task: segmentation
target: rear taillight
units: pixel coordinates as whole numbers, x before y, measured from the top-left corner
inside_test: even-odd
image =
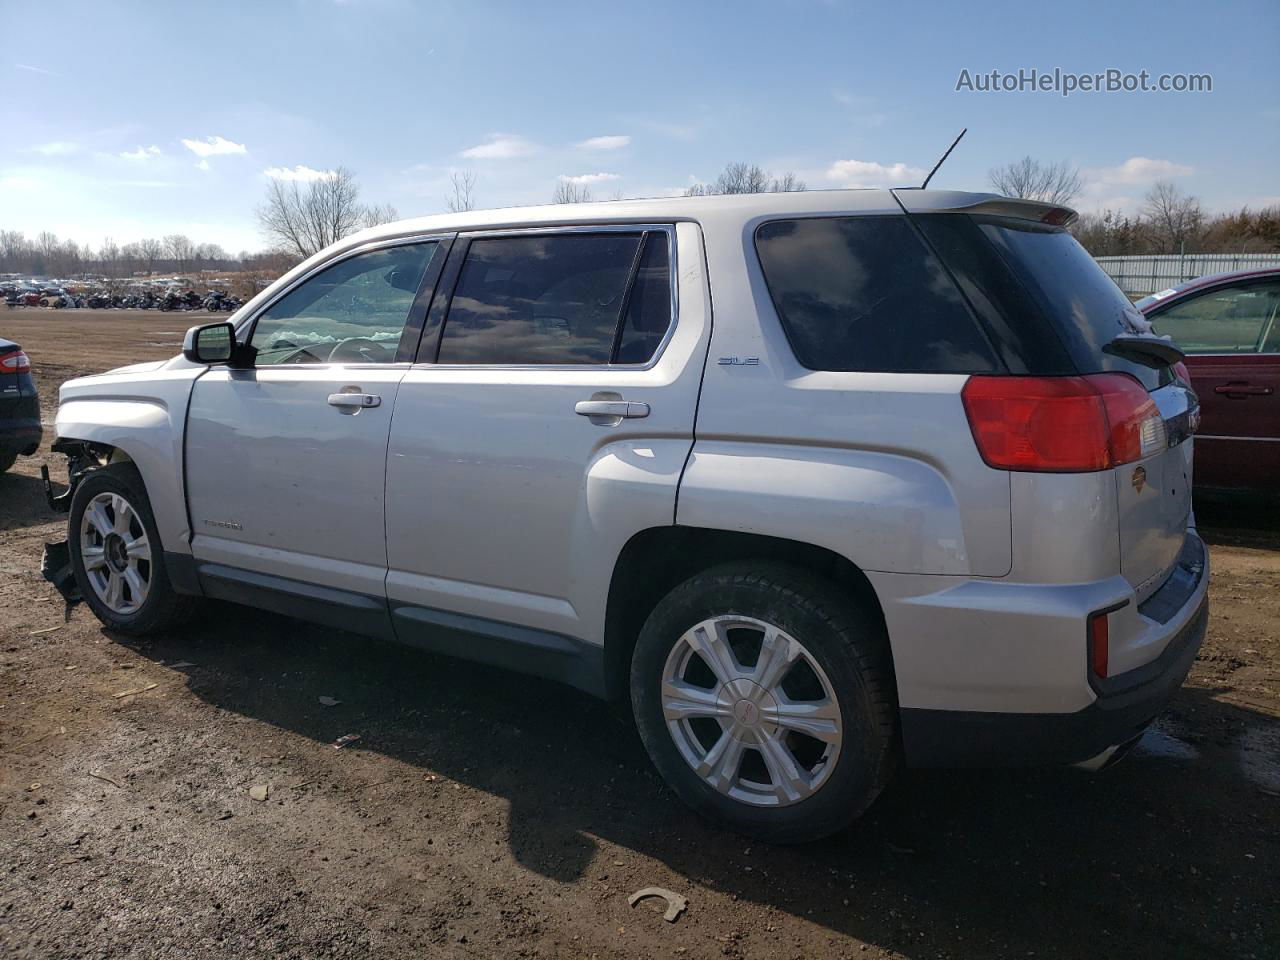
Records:
[[[998,469],[1037,472],[1075,472],[1098,471],[1140,459],[1162,448],[1165,442],[1165,425],[1150,395],[1137,380],[1125,374],[1095,374],[1083,376],[1056,377],[974,376],[963,387],[962,397],[974,440],[986,464]]]
[[[1184,362],[1179,361],[1175,363],[1170,367],[1177,381],[1185,385],[1190,385],[1191,381],[1189,370]]]
[[[0,372],[7,373],[15,373],[28,372],[30,369],[30,363],[29,359],[25,353],[21,351],[0,355]]]

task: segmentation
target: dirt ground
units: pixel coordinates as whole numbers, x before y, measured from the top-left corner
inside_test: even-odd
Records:
[[[193,628],[142,643],[107,635],[82,605],[64,625],[61,604],[39,573],[42,544],[62,537],[62,518],[47,509],[37,476],[48,448],[0,477],[0,957],[635,957],[886,957],[919,958],[1280,957],[1280,518],[1250,508],[1197,505],[1214,564],[1210,633],[1185,688],[1133,755],[1100,776],[1065,770],[911,773],[853,829],[818,845],[774,849],[715,830],[684,809],[653,773],[635,736],[604,706],[566,688],[232,606],[211,606]],[[175,353],[184,328],[205,315],[0,309],[0,334],[24,344],[37,374],[50,433],[59,382],[71,376]],[[654,884],[689,897],[688,911],[671,925],[646,903],[630,908],[626,896]],[[345,733],[361,738],[341,750],[331,744]]]

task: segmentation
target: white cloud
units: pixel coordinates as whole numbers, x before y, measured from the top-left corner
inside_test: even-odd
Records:
[[[201,158],[218,155],[244,154],[248,152],[245,145],[228,140],[220,136],[210,136],[204,140],[182,139],[182,144],[188,149]]]
[[[852,160],[840,160],[833,163],[825,173],[826,179],[840,183],[843,187],[862,188],[903,186],[917,184],[923,180],[926,171],[900,162],[887,165],[872,161]]]
[[[510,159],[530,155],[536,151],[536,146],[521,136],[496,133],[490,135],[486,142],[461,151],[460,156],[471,159]]]
[[[161,150],[157,145],[153,145],[146,147],[139,145],[135,151],[119,152],[119,157],[130,160],[145,161],[163,155]]]
[[[294,168],[280,167],[274,167],[268,168],[263,171],[266,176],[276,180],[303,182],[312,182],[333,178],[335,171],[323,171],[313,169],[299,163]]]
[[[18,69],[39,74],[57,77],[61,75],[51,70],[41,67],[20,63],[15,63],[14,66]]]
[[[65,141],[54,141],[30,148],[32,151],[47,156],[56,156],[73,154],[80,150],[80,146],[74,143]]]
[[[1116,167],[1090,169],[1085,172],[1091,181],[1107,184],[1128,183],[1150,183],[1157,180],[1192,175],[1194,168],[1163,159],[1155,159],[1134,155]]]
[[[603,135],[589,138],[574,145],[582,149],[606,151],[624,148],[631,143],[631,137],[626,135]]]
[[[209,171],[211,167],[207,159],[200,159],[196,164],[196,168],[203,171]]]
[[[621,179],[620,175],[613,173],[600,172],[598,173],[590,173],[578,175],[561,175],[558,179],[562,182],[583,186]]]

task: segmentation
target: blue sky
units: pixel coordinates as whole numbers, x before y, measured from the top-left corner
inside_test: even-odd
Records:
[[[986,190],[988,169],[1026,154],[1081,166],[1089,183],[1075,206],[1136,208],[1155,178],[1170,178],[1215,210],[1280,202],[1280,3],[1263,2],[887,4],[808,0],[594,3],[376,0],[190,3],[0,1],[0,92],[7,133],[0,142],[0,228],[46,230],[94,244],[179,232],[238,251],[262,247],[253,216],[270,176],[306,177],[343,165],[356,172],[366,201],[393,204],[403,217],[441,211],[451,170],[472,169],[481,207],[547,201],[560,177],[585,177],[595,197],[663,195],[714,176],[730,160],[750,160],[776,172],[794,170],[813,188],[915,183],[962,126],[970,130],[933,185]],[[1056,68],[1080,74],[1106,70],[1212,74],[1213,93],[957,93],[959,73]]]

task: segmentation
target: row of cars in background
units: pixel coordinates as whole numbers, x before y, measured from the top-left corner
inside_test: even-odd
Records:
[[[1137,306],[1159,334],[1170,335],[1187,354],[1186,369],[1200,401],[1201,423],[1195,445],[1195,483],[1197,490],[1260,493],[1280,497],[1280,269],[1222,274],[1193,280],[1138,301]],[[35,449],[39,441],[39,422],[29,362],[17,344],[0,338],[0,470],[9,467],[15,454]],[[136,295],[112,296],[101,306],[185,309],[234,310],[240,302],[216,291],[205,297],[171,290],[140,302]],[[48,290],[36,300],[71,296],[62,290]],[[18,290],[0,288],[8,303]],[[89,294],[90,305],[108,294]]]
[[[202,294],[194,290],[167,289],[163,290],[143,289],[122,294],[100,289],[79,291],[70,291],[62,287],[20,287],[13,285],[0,286],[0,297],[9,308],[23,307],[117,309],[200,310],[212,312],[231,312],[242,306],[242,301],[224,291],[210,290]]]

